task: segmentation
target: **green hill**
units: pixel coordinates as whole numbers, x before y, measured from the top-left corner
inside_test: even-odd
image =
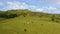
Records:
[[[7,15],[8,14],[10,14],[7,16],[11,17],[9,15],[14,14],[17,14],[17,17],[12,18],[8,19],[4,17],[3,18],[7,19],[5,20],[0,21],[0,34],[60,34],[60,21],[59,23],[60,19],[60,16],[57,14],[50,14],[38,12],[32,12],[28,10],[10,10],[6,12],[3,13]],[[52,19],[53,19],[53,20],[52,21]]]

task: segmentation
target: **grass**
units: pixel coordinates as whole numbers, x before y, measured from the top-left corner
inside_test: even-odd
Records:
[[[22,17],[24,16],[20,16],[15,18],[14,18],[2,21],[0,21],[0,31],[1,33],[0,34],[60,34],[60,23],[57,23],[50,20],[50,18],[45,17],[41,17],[41,18],[37,16],[30,16]],[[26,32],[23,30],[26,29]],[[29,23],[29,24],[26,23],[30,22]]]

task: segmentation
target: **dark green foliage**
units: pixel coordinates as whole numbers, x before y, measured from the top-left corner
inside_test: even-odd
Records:
[[[56,18],[59,20],[60,20],[60,18]]]
[[[18,16],[15,14],[11,14],[6,16],[8,17],[6,18],[13,18]]]
[[[43,26],[43,24],[40,25]]]
[[[25,33],[27,30],[28,29],[24,29]]]
[[[23,13],[23,16],[26,17],[26,13]]]
[[[59,23],[59,21],[55,21],[58,23]]]
[[[8,14],[10,15],[6,14],[0,14],[0,17],[5,18],[13,18],[18,16],[15,14]]]
[[[5,14],[0,14],[0,17],[5,18],[8,16]]]
[[[54,18],[52,18],[52,21],[54,21]]]
[[[54,21],[55,21],[55,15],[53,15],[51,20]]]

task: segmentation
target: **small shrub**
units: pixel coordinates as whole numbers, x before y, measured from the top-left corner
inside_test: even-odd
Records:
[[[56,18],[59,20],[60,20],[60,18]]]
[[[26,17],[26,13],[23,13],[23,16]]]
[[[43,26],[43,24],[40,25]]]
[[[58,23],[59,23],[59,21],[55,21]]]
[[[27,30],[28,29],[24,29],[25,33]]]
[[[53,15],[51,20],[54,21],[55,21],[55,15]]]

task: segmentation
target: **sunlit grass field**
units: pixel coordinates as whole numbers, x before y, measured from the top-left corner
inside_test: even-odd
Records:
[[[24,16],[20,16],[18,17],[9,19],[2,21],[0,21],[0,34],[60,34],[60,23],[57,23],[50,20],[50,18],[46,17],[42,17],[34,16],[30,16],[22,17]]]

